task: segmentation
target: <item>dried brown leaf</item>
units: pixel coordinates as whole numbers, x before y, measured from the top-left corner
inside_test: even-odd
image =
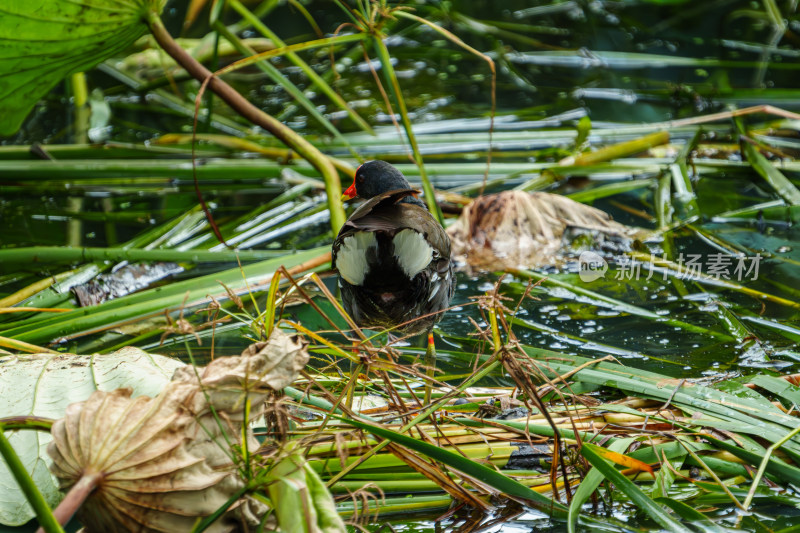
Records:
[[[69,405],[64,418],[55,423],[52,430],[53,441],[47,449],[54,461],[52,469],[64,491],[88,476],[98,477],[97,485],[77,514],[89,532],[162,532],[189,531],[198,517],[209,516],[246,484],[239,476],[229,443],[241,445],[241,424],[245,423],[243,409],[247,398],[251,403],[251,417],[261,416],[267,396],[293,381],[308,359],[305,341],[276,329],[268,342],[247,350],[241,356],[219,358],[204,368],[185,367],[177,369],[172,380],[155,399],[143,396],[131,399],[132,389],[120,389],[110,392],[96,391],[86,401]],[[245,496],[235,504],[208,530],[217,532],[239,530],[242,524],[255,528],[268,507]],[[248,429],[246,436],[249,449],[257,449],[258,443]]]
[[[605,234],[629,237],[638,230],[614,222],[608,214],[595,208],[581,204],[563,196],[540,192],[505,191],[497,194],[481,196],[465,207],[459,219],[447,229],[452,241],[452,252],[457,261],[466,265],[467,270],[487,271],[515,268],[531,268],[558,263],[557,255],[562,246],[562,238],[567,227],[578,227]]]
[[[263,373],[262,381],[274,389],[279,391],[293,382],[297,375],[308,363],[309,355],[306,349],[306,341],[298,336],[291,336],[283,333],[278,330],[274,330],[268,342],[259,342],[249,346],[242,354],[242,356],[250,356],[256,354],[263,355],[265,364],[257,370]],[[276,335],[276,331],[282,334]]]

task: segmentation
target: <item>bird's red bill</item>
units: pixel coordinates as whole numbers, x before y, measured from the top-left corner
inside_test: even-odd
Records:
[[[355,186],[355,180],[354,182],[349,188],[344,191],[342,198],[344,200],[348,200],[353,198],[357,196],[357,194]]]

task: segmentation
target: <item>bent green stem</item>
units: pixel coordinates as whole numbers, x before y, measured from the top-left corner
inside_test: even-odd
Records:
[[[304,138],[270,115],[259,109],[247,100],[226,82],[218,78],[204,66],[198,62],[172,38],[156,12],[152,11],[147,14],[147,22],[154,37],[160,46],[179,64],[196,79],[202,82],[207,82],[211,90],[243,117],[268,131],[306,160],[320,172],[324,180],[332,230],[336,234],[346,219],[341,200],[341,186],[338,173],[330,159]]]
[[[35,512],[39,521],[42,531],[49,533],[64,533],[63,529],[56,519],[52,511],[41,493],[36,486],[33,480],[7,438],[4,432],[4,426],[0,426],[0,453],[5,461],[9,469],[25,495],[28,502]]]

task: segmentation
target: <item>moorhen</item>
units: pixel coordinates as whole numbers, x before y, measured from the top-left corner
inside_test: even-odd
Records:
[[[431,328],[442,316],[454,293],[455,279],[450,254],[450,239],[442,227],[434,218],[401,172],[385,161],[375,160],[363,164],[356,170],[354,182],[344,193],[346,198],[360,197],[367,200],[349,217],[333,243],[332,264],[339,272],[339,283],[344,307],[358,325],[369,329],[393,328],[401,334],[412,335],[428,332],[429,348],[432,341]]]

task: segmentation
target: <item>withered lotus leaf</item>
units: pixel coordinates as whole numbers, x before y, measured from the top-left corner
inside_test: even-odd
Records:
[[[264,364],[258,371],[264,373],[263,382],[275,390],[281,390],[292,383],[298,374],[308,362],[309,358],[304,341],[299,343],[298,338],[285,334],[276,336],[272,334],[268,342],[260,342],[250,345],[241,355],[246,356],[252,356],[263,352],[264,357],[257,359]]]
[[[96,391],[86,401],[69,405],[64,418],[54,424],[48,452],[54,460],[52,468],[62,490],[68,490],[84,479],[96,479],[95,488],[78,511],[78,516],[88,532],[168,532],[189,531],[199,517],[208,516],[224,505],[246,482],[238,476],[232,444],[240,445],[246,400],[251,402],[251,415],[254,419],[262,414],[264,401],[271,392],[292,381],[308,359],[305,342],[276,328],[269,341],[236,357],[219,357],[204,368],[187,366],[176,370],[172,380],[155,398],[143,396],[131,399],[131,390],[124,388],[108,392]],[[206,531],[216,532],[249,530],[256,527],[268,507],[246,496],[238,501]],[[249,449],[256,450],[259,444],[248,428],[246,438]]]
[[[154,396],[168,383],[176,368],[184,366],[180,361],[132,347],[125,347],[115,352],[101,355],[51,354],[19,354],[0,357],[0,417],[32,416],[56,419],[64,417],[68,404],[85,400],[96,390],[112,390],[122,387],[132,387],[134,397],[143,394]],[[49,471],[51,460],[47,453],[47,447],[52,440],[51,434],[35,431],[8,432],[9,440],[48,503],[54,507],[61,499],[56,478]],[[29,522],[35,515],[26,498],[4,461],[0,460],[0,525],[18,526]]]
[[[530,268],[557,263],[554,259],[562,244],[562,237],[567,227],[578,227],[603,233],[627,236],[634,234],[636,230],[613,221],[608,214],[600,210],[574,201],[564,196],[541,192],[505,191],[500,193],[478,197],[465,207],[458,220],[447,229],[452,241],[452,254],[467,270],[488,271],[518,268]]]

